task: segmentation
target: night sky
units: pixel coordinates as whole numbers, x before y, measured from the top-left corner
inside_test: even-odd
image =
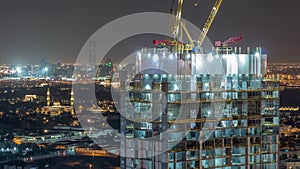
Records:
[[[104,25],[109,22],[122,16],[139,12],[163,12],[168,13],[171,6],[172,0],[1,0],[0,9],[0,63],[12,63],[16,64],[39,63],[41,59],[45,58],[48,62],[55,62],[59,60],[70,63],[75,62],[77,56],[81,48],[91,35]],[[233,36],[244,35],[244,41],[238,45],[246,47],[247,46],[253,47],[261,46],[267,49],[269,56],[269,62],[300,62],[299,52],[300,28],[299,15],[300,4],[300,0],[224,0],[220,10],[207,36],[212,40],[225,40]],[[195,8],[194,3],[198,0],[185,0],[182,17],[202,28],[207,17],[215,0],[200,0],[199,5]],[[134,50],[134,42],[129,45],[121,48],[110,53],[111,58],[121,57],[123,50]]]

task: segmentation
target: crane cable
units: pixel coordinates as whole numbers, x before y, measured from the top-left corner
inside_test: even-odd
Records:
[[[173,0],[171,6],[170,10],[170,14],[173,14],[173,9],[175,4],[175,0]]]

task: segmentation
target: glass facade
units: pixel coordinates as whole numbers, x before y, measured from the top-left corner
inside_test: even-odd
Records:
[[[152,60],[152,55],[145,53],[137,57],[137,74],[128,84],[128,97],[124,97],[122,105],[127,116],[121,118],[121,133],[127,136],[121,142],[121,169],[139,168],[174,169],[188,169],[205,168],[228,169],[276,169],[278,160],[278,140],[279,124],[278,120],[279,98],[279,79],[271,78],[264,78],[266,62],[266,57],[257,48],[256,53],[240,54],[229,53],[223,54],[216,52],[209,54],[187,54],[184,60],[180,54],[166,57],[164,51],[157,52],[161,59],[170,60],[168,63],[176,65],[176,74],[156,70],[152,68],[160,69],[164,68],[168,69],[171,65],[161,65],[167,62]],[[146,71],[141,71],[138,67],[144,67],[143,64],[152,66]],[[142,142],[149,138],[155,138],[155,141]],[[191,71],[186,71],[186,66]]]

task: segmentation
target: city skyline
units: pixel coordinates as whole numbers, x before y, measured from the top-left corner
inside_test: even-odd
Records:
[[[171,5],[171,1],[160,1],[156,0],[143,2],[135,0],[129,2],[111,1],[105,3],[98,1],[94,1],[84,2],[75,0],[63,3],[60,1],[39,1],[32,0],[24,2],[4,1],[0,8],[2,25],[0,29],[2,36],[0,43],[0,57],[3,63],[11,63],[15,64],[28,63],[35,63],[44,58],[52,62],[59,60],[65,62],[74,63],[81,48],[91,35],[104,25],[109,22],[120,17],[138,12],[161,12],[168,13]],[[297,32],[300,25],[293,21],[297,20],[297,16],[296,12],[300,5],[299,1],[293,0],[283,3],[279,1],[273,2],[254,0],[251,1],[247,0],[236,0],[226,2],[221,6],[221,10],[212,26],[207,36],[213,41],[218,40],[225,40],[232,36],[243,35],[245,40],[237,45],[245,47],[257,47],[250,44],[264,47],[269,55],[269,62],[300,62],[295,52],[297,48],[297,40],[299,36]],[[200,28],[202,28],[212,6],[213,1],[201,0],[196,8],[194,4],[197,1],[186,1],[184,5],[183,18],[187,19]],[[147,45],[151,44],[152,35],[146,38],[142,37],[135,37],[124,47],[117,48],[108,55],[113,59],[117,59],[125,53],[130,53],[139,48],[142,42]],[[282,43],[289,44],[283,47]],[[287,26],[293,23],[293,27]]]
[[[297,52],[300,25],[297,12],[300,6],[300,0],[275,1],[267,0],[162,0],[143,1],[139,0],[122,1],[118,0],[63,0],[28,0],[24,1],[10,0],[1,0],[0,13],[0,168],[9,169],[69,168],[154,169],[251,169],[267,169],[300,168],[300,58]]]

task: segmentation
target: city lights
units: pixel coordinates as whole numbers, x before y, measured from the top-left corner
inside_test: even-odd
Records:
[[[256,169],[300,169],[300,65],[297,51],[299,38],[299,13],[300,1],[233,1],[215,0],[207,2],[196,0],[190,2],[186,0],[120,1],[103,1],[78,1],[66,4],[54,2],[33,1],[19,2],[3,1],[1,13],[0,78],[0,169],[78,168],[83,169]]]
[[[19,75],[22,71],[21,67],[17,66],[19,67],[16,67],[16,70]]]

